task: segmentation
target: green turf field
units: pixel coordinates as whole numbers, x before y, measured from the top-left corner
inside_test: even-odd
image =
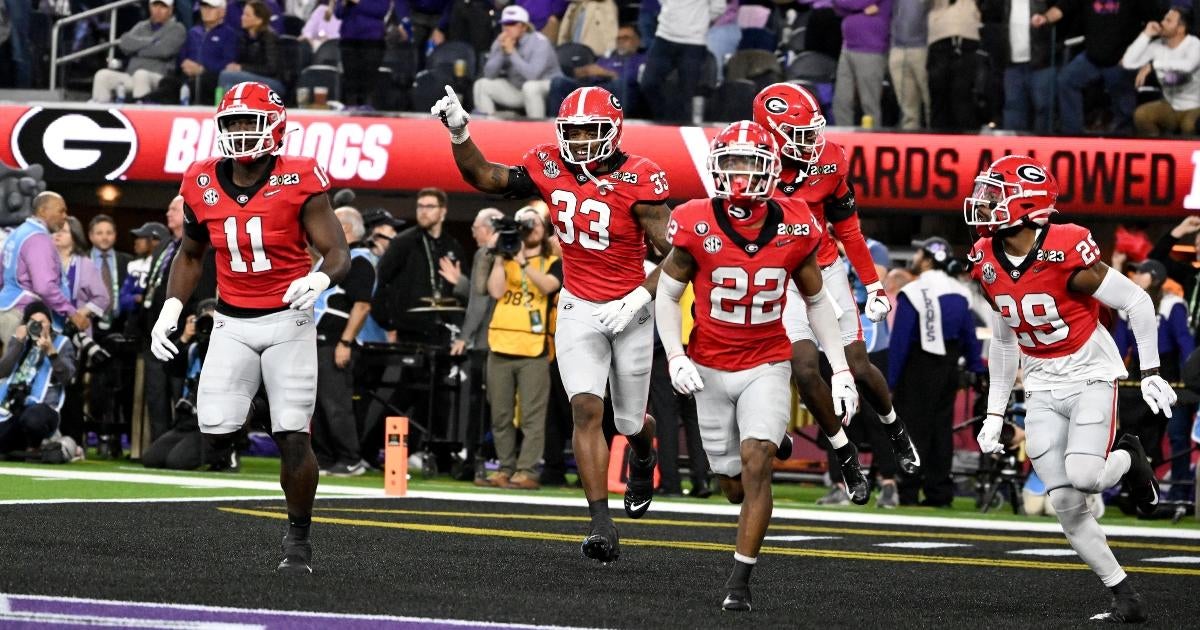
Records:
[[[72,499],[145,499],[278,496],[278,459],[248,457],[243,459],[241,473],[176,472],[146,469],[135,463],[124,460],[88,460],[67,465],[50,465],[0,462],[0,501]],[[545,488],[535,492],[478,488],[471,483],[452,480],[447,476],[424,480],[418,476],[409,481],[410,489],[423,491],[488,493],[553,497],[576,497],[582,494],[578,488]],[[885,511],[889,514],[1044,522],[1054,522],[1050,517],[1015,517],[1007,504],[989,514],[978,514],[970,497],[959,497],[952,509],[905,507]],[[828,507],[816,506],[814,502],[827,491],[820,485],[779,482],[774,487],[777,507],[882,512],[872,502],[866,506]],[[382,489],[382,472],[370,472],[360,477],[344,478],[321,477],[320,491],[333,495],[361,493],[361,489]],[[1111,506],[1102,520],[1105,524],[1200,529],[1200,522],[1189,516],[1174,525],[1168,520],[1150,521],[1127,517]],[[66,474],[76,477],[82,473],[136,475],[139,481],[104,479],[59,479],[51,475]],[[688,503],[723,503],[719,496],[706,499],[674,498],[658,500]],[[32,476],[37,471],[45,471],[46,476]],[[228,487],[223,484],[251,487]],[[148,479],[158,483],[143,483]]]

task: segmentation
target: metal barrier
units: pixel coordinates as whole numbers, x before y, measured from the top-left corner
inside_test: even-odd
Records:
[[[59,19],[52,25],[51,40],[51,50],[49,88],[53,90],[57,89],[59,66],[78,59],[100,52],[107,51],[109,61],[114,58],[113,50],[117,45],[118,36],[116,32],[117,25],[116,11],[122,7],[142,4],[142,0],[117,0],[107,4]],[[59,34],[63,27],[103,13],[109,13],[109,41],[91,46],[87,48],[59,57]]]

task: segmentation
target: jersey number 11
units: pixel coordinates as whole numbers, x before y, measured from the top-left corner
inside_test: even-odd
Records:
[[[231,216],[226,219],[223,225],[230,258],[230,265],[233,272],[244,273],[248,271],[259,272],[270,270],[272,266],[271,262],[267,257],[264,249],[262,229],[262,218],[257,216],[251,218],[246,222],[245,230],[250,240],[253,256],[249,269],[242,257],[238,241],[238,232],[237,217]]]

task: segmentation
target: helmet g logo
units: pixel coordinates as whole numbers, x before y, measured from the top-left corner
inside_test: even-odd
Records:
[[[620,110],[622,109],[622,106],[615,94],[610,94],[610,103],[615,109]]]
[[[1047,181],[1047,174],[1040,168],[1031,164],[1025,164],[1017,168],[1015,172],[1023,180],[1033,183],[1042,183]]]
[[[284,103],[279,95],[273,90],[268,90],[268,101],[273,104],[279,107],[283,107]]]
[[[772,114],[781,114],[787,111],[788,107],[786,100],[780,97],[770,97],[764,102],[764,106],[767,111]]]

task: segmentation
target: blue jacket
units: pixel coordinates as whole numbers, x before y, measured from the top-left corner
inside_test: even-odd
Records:
[[[345,0],[337,0],[335,7],[335,15],[342,21],[340,35],[341,40],[383,40],[385,33],[385,27],[384,18],[387,14],[391,5],[390,0],[359,0],[356,4]]]
[[[205,31],[204,26],[199,24],[190,29],[187,36],[187,40],[180,54],[180,60],[191,60],[199,63],[204,66],[207,72],[218,74],[229,64],[236,60],[238,52],[238,43],[241,36],[240,31],[232,29],[226,22],[218,25],[210,31]]]
[[[57,410],[61,409],[65,396],[64,389],[74,376],[75,368],[75,356],[74,345],[64,336],[56,334],[51,342],[58,356],[53,362],[46,355],[41,355],[32,374],[26,375],[29,392],[24,402],[26,406],[44,403]],[[28,345],[30,352],[40,352],[29,341],[19,342],[13,337],[6,346],[4,355],[0,358],[0,374],[4,375],[0,380],[0,402],[7,401],[9,388],[13,375],[21,371],[22,363],[30,356],[25,352]],[[0,410],[0,423],[10,419],[11,415],[7,405],[1,405]]]
[[[981,345],[976,335],[974,320],[967,297],[959,293],[945,293],[937,297],[941,312],[941,332],[946,343],[957,343],[959,350],[966,359],[968,371],[982,373],[986,371],[981,359]],[[897,301],[896,314],[891,332],[888,360],[888,387],[895,390],[904,371],[909,355],[914,351],[922,351],[920,336],[920,316],[906,292],[901,292]]]
[[[1195,349],[1195,342],[1188,328],[1188,317],[1187,308],[1183,300],[1173,294],[1164,294],[1158,306],[1158,345],[1160,356],[1164,360],[1161,366],[1163,377],[1169,380],[1177,380],[1187,359]],[[1122,311],[1114,327],[1114,339],[1121,357],[1137,359],[1136,341]],[[1166,359],[1174,359],[1176,363],[1168,365]]]

